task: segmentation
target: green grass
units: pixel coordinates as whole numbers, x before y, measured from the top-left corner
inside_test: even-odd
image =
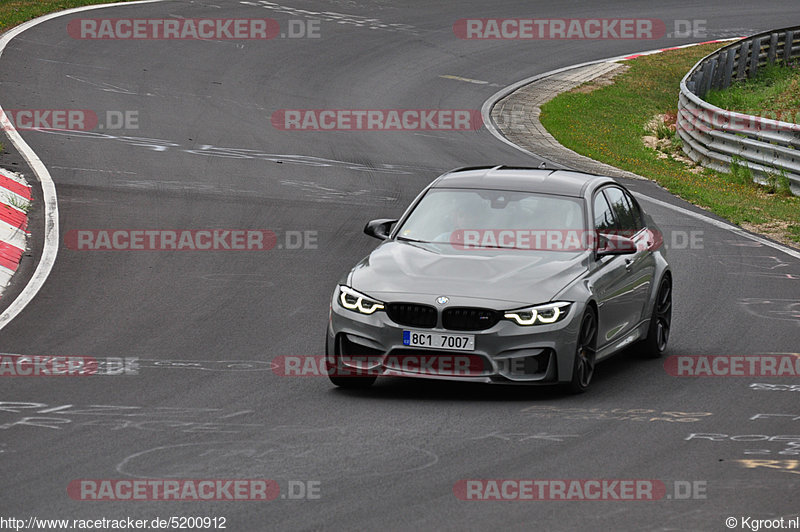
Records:
[[[26,201],[25,202],[18,200],[13,196],[9,195],[6,195],[5,202],[8,205],[10,205],[19,209],[26,213],[29,212],[30,207],[30,203]]]
[[[4,32],[12,27],[42,15],[52,12],[80,6],[109,3],[113,0],[0,0],[0,32]]]
[[[800,242],[800,198],[786,196],[778,176],[775,180],[774,194],[770,194],[770,189],[753,184],[745,179],[750,170],[743,167],[736,169],[734,175],[696,168],[676,158],[680,153],[680,140],[671,130],[669,134],[672,153],[659,159],[660,152],[646,146],[642,140],[646,125],[658,114],[668,115],[667,124],[673,123],[676,114],[680,80],[699,59],[718,48],[718,44],[693,47],[637,58],[628,62],[630,69],[615,78],[614,83],[587,93],[574,91],[561,94],[542,107],[541,123],[562,144],[578,153],[654,180],[678,196],[707,209],[737,224],[744,224],[780,240]],[[660,126],[652,135],[661,137],[666,134]]]
[[[800,62],[795,62],[788,65],[782,64],[770,65],[761,69],[754,78],[737,82],[727,89],[709,91],[705,98],[709,103],[725,109],[796,123],[800,120]]]

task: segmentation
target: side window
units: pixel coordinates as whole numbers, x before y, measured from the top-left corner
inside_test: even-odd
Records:
[[[632,210],[636,223],[637,229],[641,229],[645,227],[644,217],[642,213],[641,208],[638,203],[630,194],[626,192],[625,195],[631,205]]]
[[[612,186],[604,188],[604,191],[619,226],[624,235],[629,237],[641,229],[641,225],[636,213],[633,208],[630,200],[623,191],[623,190],[617,187]]]
[[[601,232],[605,232],[613,230],[615,226],[615,222],[612,210],[607,201],[604,194],[601,192],[595,196],[593,208],[594,216],[594,226],[596,231]]]

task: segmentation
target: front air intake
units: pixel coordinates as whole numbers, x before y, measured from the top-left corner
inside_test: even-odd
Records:
[[[436,326],[437,322],[437,311],[433,306],[410,303],[389,303],[386,308],[387,316],[397,324],[411,327],[432,328]]]

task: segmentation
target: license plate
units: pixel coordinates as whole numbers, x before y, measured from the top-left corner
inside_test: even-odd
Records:
[[[473,351],[475,348],[475,342],[474,335],[460,335],[404,330],[403,333],[403,345],[411,347],[419,347],[429,349],[467,351]]]

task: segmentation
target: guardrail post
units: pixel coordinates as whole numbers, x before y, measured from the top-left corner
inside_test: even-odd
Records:
[[[751,45],[750,41],[746,41],[741,44],[739,49],[739,53],[737,73],[736,79],[740,80],[744,79],[745,75],[745,70],[747,63],[748,54]]]
[[[716,89],[720,89],[722,86],[725,73],[725,69],[727,60],[727,50],[718,56],[717,65],[712,83],[711,88]]]
[[[724,75],[721,88],[728,88],[731,83],[732,75],[735,64],[735,53],[736,53],[734,49],[730,49],[727,51],[726,58],[727,58],[724,71]]]
[[[778,34],[773,32],[770,37],[770,42],[768,52],[767,63],[770,64],[774,63],[776,55],[777,50]]]
[[[750,78],[754,77],[757,71],[760,57],[762,40],[759,38],[755,38],[752,42],[749,70],[746,77]]]
[[[708,70],[707,75],[704,80],[705,82],[703,89],[703,95],[707,94],[712,87],[712,83],[717,67],[717,59],[712,57],[707,66]]]

